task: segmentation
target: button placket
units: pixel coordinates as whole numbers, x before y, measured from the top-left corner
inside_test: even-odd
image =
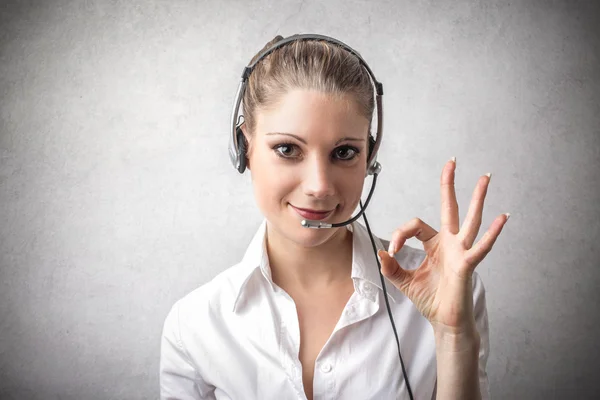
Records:
[[[315,399],[334,399],[335,389],[335,374],[332,372],[337,358],[334,356],[329,356],[321,360],[317,360],[315,366],[315,375],[313,379],[313,395]]]
[[[330,373],[333,368],[331,364],[326,362],[321,365],[320,370],[324,373]]]
[[[288,377],[297,390],[301,390],[303,386],[302,380],[301,365],[299,359],[293,355],[298,354],[299,348],[299,329],[296,306],[292,298],[284,291],[280,289],[279,294],[282,300],[278,302],[280,317],[280,329],[281,334],[280,341],[280,348],[282,359],[282,363],[287,373]]]

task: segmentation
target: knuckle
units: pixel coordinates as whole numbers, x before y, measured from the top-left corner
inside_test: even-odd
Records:
[[[392,234],[392,240],[396,240],[397,239],[403,235],[403,230],[402,228],[398,228],[394,230]]]
[[[423,224],[423,222],[420,218],[416,217],[412,219],[411,219],[409,223],[412,226],[418,226]]]

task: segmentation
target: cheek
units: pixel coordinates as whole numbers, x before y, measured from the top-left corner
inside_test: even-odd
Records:
[[[255,191],[257,197],[265,198],[272,202],[277,201],[287,194],[293,189],[292,180],[290,179],[286,179],[286,176],[280,173],[273,173],[271,169],[264,171],[253,173],[253,183]]]
[[[263,210],[281,202],[282,198],[286,197],[294,190],[296,181],[294,176],[278,165],[277,160],[273,160],[272,155],[263,152],[263,154],[256,154],[255,163],[251,171],[255,197],[259,205]]]
[[[348,202],[346,206],[354,210],[358,205],[362,195],[365,182],[364,176],[365,172],[360,170],[356,173],[354,173],[350,176],[346,176],[346,178],[341,181],[340,191],[342,191],[347,202]]]

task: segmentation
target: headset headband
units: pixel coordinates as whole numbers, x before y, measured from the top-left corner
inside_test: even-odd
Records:
[[[239,110],[249,77],[257,63],[275,50],[293,41],[300,40],[322,40],[339,46],[357,57],[361,64],[368,73],[372,80],[375,90],[375,96],[377,112],[377,133],[374,145],[367,164],[367,174],[370,175],[377,173],[381,170],[381,166],[376,160],[376,156],[381,143],[383,132],[383,112],[382,107],[383,85],[377,81],[369,66],[355,50],[338,40],[327,36],[315,34],[296,34],[278,41],[269,48],[260,53],[255,61],[244,68],[234,102],[231,120],[232,130],[229,145],[229,151],[230,159],[233,165],[239,172],[243,172],[245,167],[242,163],[242,157],[246,156],[240,150],[240,144],[238,141],[238,130],[240,126],[239,119],[243,116],[239,116]]]

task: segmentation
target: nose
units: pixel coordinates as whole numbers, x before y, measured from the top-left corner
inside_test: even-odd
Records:
[[[333,171],[328,160],[325,160],[321,157],[316,156],[314,159],[306,163],[306,170],[303,182],[304,191],[306,195],[319,199],[326,198],[335,194],[335,189],[333,181]]]

